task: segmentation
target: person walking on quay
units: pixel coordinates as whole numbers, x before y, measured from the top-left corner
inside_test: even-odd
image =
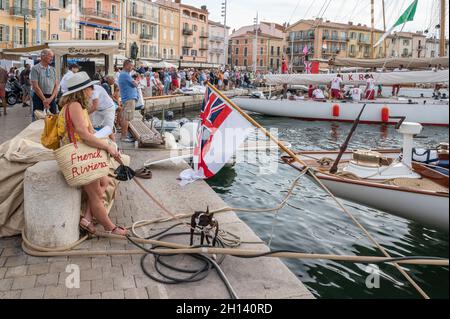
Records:
[[[33,91],[32,96],[32,101],[33,105],[32,116],[33,121],[35,120],[34,113],[35,110],[42,110],[40,111],[49,110],[52,114],[57,114],[57,109],[55,100],[59,89],[59,82],[57,79],[55,68],[50,65],[52,62],[54,57],[54,53],[48,49],[41,50],[41,61],[32,67],[30,77],[32,87]]]
[[[8,81],[8,72],[0,66],[0,99],[2,103],[4,112],[4,115],[7,115],[7,109],[6,90],[6,85]],[[1,109],[0,111],[0,116],[1,114]]]
[[[92,81],[86,72],[79,72],[68,79],[68,91],[62,95],[60,102],[62,108],[58,118],[58,133],[62,146],[70,143],[69,135],[67,129],[66,117],[72,123],[75,139],[84,143],[90,146],[104,150],[116,159],[120,159],[120,154],[114,145],[104,140],[95,137],[93,128],[89,118],[88,109],[90,100],[94,91],[93,86],[99,82]],[[103,197],[109,183],[109,177],[105,176],[94,181],[87,185],[83,186],[83,190],[86,194],[88,199],[84,215],[80,221],[80,227],[93,234],[97,231],[92,221],[94,217],[104,228],[109,233],[120,235],[127,235],[127,230],[121,227],[116,226],[110,219],[103,203]]]
[[[134,140],[128,137],[128,131],[129,121],[134,120],[134,115],[136,104],[138,100],[138,93],[137,88],[139,84],[138,82],[133,80],[130,74],[134,66],[132,60],[126,60],[123,65],[122,72],[120,73],[118,82],[122,101],[122,105],[123,111],[122,110],[121,137],[122,142],[134,142]]]
[[[29,104],[28,104],[31,100],[31,85],[30,78],[31,68],[30,64],[25,64],[25,69],[21,72],[19,77],[23,92],[22,103],[23,101],[23,107],[29,106]]]

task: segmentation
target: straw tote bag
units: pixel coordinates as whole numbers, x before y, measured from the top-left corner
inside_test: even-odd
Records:
[[[73,124],[71,119],[69,110],[65,109],[66,128],[70,143],[54,151],[57,163],[67,182],[70,186],[75,187],[84,186],[100,178],[108,175],[109,171],[109,156],[106,151],[86,145],[86,144],[76,140],[73,128]]]

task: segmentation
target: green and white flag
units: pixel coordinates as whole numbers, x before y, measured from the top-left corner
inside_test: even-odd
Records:
[[[399,18],[395,24],[384,34],[374,46],[375,47],[379,46],[386,38],[386,37],[390,35],[394,29],[395,28],[400,25],[404,25],[405,23],[409,21],[413,21],[416,12],[418,1],[419,0],[415,0],[406,10]]]

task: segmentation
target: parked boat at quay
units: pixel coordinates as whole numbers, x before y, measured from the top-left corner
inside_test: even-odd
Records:
[[[395,124],[397,120],[392,120],[391,117],[405,116],[407,121],[419,123],[423,125],[434,125],[449,126],[448,116],[449,112],[448,99],[412,98],[382,98],[371,101],[329,100],[314,100],[302,99],[298,100],[278,99],[269,95],[267,98],[249,98],[239,97],[232,100],[244,110],[267,115],[289,117],[310,120],[353,122],[359,114],[364,103],[370,104],[361,119],[361,123],[374,124]],[[399,83],[411,84],[420,83],[448,83],[449,79],[448,71],[413,71],[411,72],[369,73],[374,79],[377,84],[392,85]],[[265,77],[268,85],[278,85],[282,83],[289,85],[327,84],[338,74],[284,74],[282,75],[269,75]],[[343,74],[343,84],[358,86],[364,84],[364,73]]]

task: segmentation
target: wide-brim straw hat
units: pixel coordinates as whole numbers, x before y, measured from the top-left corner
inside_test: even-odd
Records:
[[[74,74],[67,79],[67,85],[68,91],[63,94],[62,95],[62,96],[66,96],[82,90],[93,85],[98,84],[101,82],[99,81],[93,81],[86,72],[79,72]]]

